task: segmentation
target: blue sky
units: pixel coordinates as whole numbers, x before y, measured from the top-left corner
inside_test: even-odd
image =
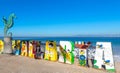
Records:
[[[84,35],[92,35],[115,34],[120,34],[120,0],[0,0],[0,35],[3,36],[3,31],[4,25],[2,21],[2,17],[4,16],[8,17],[10,13],[15,13],[17,17],[15,20],[15,23],[13,27],[9,31],[13,32],[13,36],[65,36]]]

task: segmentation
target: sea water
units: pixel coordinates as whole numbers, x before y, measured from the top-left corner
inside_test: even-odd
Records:
[[[88,41],[92,42],[93,46],[95,46],[96,42],[111,42],[112,43],[113,53],[114,59],[115,61],[119,61],[120,63],[120,37],[13,37],[13,40],[38,40],[43,42],[41,43],[44,43],[48,40],[52,40],[57,42],[58,45],[59,43],[59,41],[74,41],[72,42],[79,41],[83,41],[88,42]],[[0,39],[3,39],[1,36]]]

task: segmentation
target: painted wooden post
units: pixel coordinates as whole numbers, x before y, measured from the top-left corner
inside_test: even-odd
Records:
[[[21,42],[20,40],[12,40],[12,53],[15,55],[20,55],[21,45],[20,46]]]
[[[0,54],[4,53],[3,52],[4,47],[4,43],[1,39],[0,42]]]
[[[43,53],[41,49],[41,41],[34,41],[34,49],[35,59],[42,59],[43,57],[42,53],[43,55]]]
[[[17,49],[15,55],[20,55],[21,51],[21,40],[17,40],[16,42],[17,48],[16,46]]]
[[[46,41],[45,56],[44,57],[45,60],[56,61],[57,61],[57,51],[56,42],[54,41]]]
[[[85,42],[76,42],[75,45],[78,49],[79,47],[79,62],[80,66],[86,66],[87,55],[87,51],[88,45],[85,44]]]
[[[28,42],[26,41],[22,41],[21,54],[23,56],[28,56]]]
[[[114,63],[113,58],[112,49],[111,42],[97,42],[96,46],[97,44],[96,50],[94,64],[94,68],[102,69],[103,66],[105,70],[106,68],[106,70],[111,72],[115,72]]]
[[[34,58],[34,56],[33,49],[34,51],[33,45],[33,41],[29,41],[29,42],[28,46],[29,44],[28,51],[28,57],[33,58]]]
[[[74,53],[73,55],[74,47],[74,43],[69,41],[60,41],[60,45],[59,56],[59,62],[68,63],[69,64],[73,64],[74,62]]]

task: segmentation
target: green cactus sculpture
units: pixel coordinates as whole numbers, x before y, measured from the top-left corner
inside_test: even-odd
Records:
[[[3,22],[5,26],[4,27],[4,36],[10,36],[11,38],[12,34],[11,32],[7,33],[8,32],[8,28],[9,30],[12,26],[13,27],[14,22],[14,18],[16,18],[15,14],[13,12],[12,15],[11,13],[8,19],[8,21],[4,16],[3,18]]]

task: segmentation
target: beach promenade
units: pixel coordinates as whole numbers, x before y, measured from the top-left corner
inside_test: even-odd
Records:
[[[71,65],[57,62],[53,62],[41,59],[40,61],[38,58],[38,60],[27,57],[22,56],[18,56],[6,54],[1,54],[0,57],[0,73],[109,73],[104,70],[100,70],[92,68],[83,67],[79,66],[78,66],[77,62],[78,63],[76,59],[75,62],[76,60],[75,64]],[[116,71],[116,73],[120,73],[120,63],[116,62],[118,63],[115,63]]]

